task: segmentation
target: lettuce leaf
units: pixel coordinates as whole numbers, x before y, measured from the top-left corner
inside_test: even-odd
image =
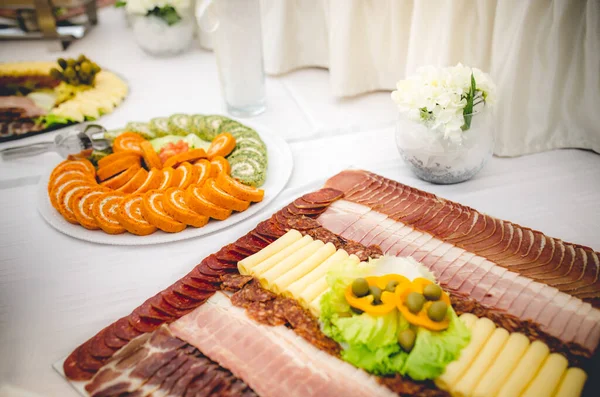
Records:
[[[205,141],[200,138],[194,134],[189,134],[185,137],[173,135],[168,135],[150,140],[150,142],[155,150],[155,151],[159,152],[165,146],[170,143],[176,143],[183,140],[188,144],[190,148],[195,148],[193,149],[201,148],[206,149],[210,146],[210,142]]]
[[[77,122],[67,117],[57,115],[50,113],[51,114],[44,115],[37,119],[37,122],[43,124],[47,127],[49,127],[57,125],[65,125]]]

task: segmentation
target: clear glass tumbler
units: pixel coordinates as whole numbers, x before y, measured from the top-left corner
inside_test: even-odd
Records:
[[[227,111],[234,116],[247,117],[259,114],[266,110],[265,78],[263,62],[261,21],[260,4],[259,0],[214,0],[211,6],[216,22],[216,28],[212,35],[214,42],[214,48],[216,55],[220,81]]]

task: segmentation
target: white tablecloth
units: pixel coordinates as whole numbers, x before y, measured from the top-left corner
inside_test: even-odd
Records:
[[[49,396],[73,396],[77,395],[50,366],[108,323],[128,313],[136,306],[186,273],[205,256],[250,230],[258,221],[285,204],[307,184],[309,188],[346,167],[365,168],[473,207],[489,214],[540,230],[551,236],[600,249],[600,209],[600,155],[585,151],[564,150],[511,159],[493,158],[483,171],[470,181],[452,186],[429,185],[416,179],[401,163],[393,138],[394,107],[387,94],[373,94],[347,100],[337,100],[330,95],[326,72],[322,70],[306,70],[268,80],[268,112],[252,120],[280,133],[290,141],[296,167],[286,190],[268,211],[230,229],[204,238],[147,247],[112,247],[83,242],[58,233],[45,223],[36,210],[36,183],[42,173],[60,160],[57,155],[49,154],[0,165],[0,396],[14,395],[16,387]],[[101,24],[84,40],[73,45],[66,54],[72,56],[84,52],[99,63],[118,72],[129,81],[132,92],[121,108],[101,121],[109,127],[118,127],[131,120],[147,120],[152,117],[178,112],[202,113],[221,112],[221,101],[213,55],[197,48],[179,58],[167,60],[149,58],[134,45],[121,15],[112,9],[100,12]],[[1,43],[0,56],[2,61],[26,59],[53,59],[58,55],[48,53],[41,43]],[[14,143],[19,144],[48,138],[43,136]]]

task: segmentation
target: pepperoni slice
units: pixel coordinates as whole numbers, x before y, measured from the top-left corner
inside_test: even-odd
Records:
[[[142,194],[147,192],[151,190],[158,189],[161,185],[163,181],[164,177],[163,170],[156,168],[152,168],[148,173],[146,179],[138,189],[133,193],[138,194]]]
[[[140,135],[136,133],[132,132],[124,132],[115,138],[113,142],[113,152],[132,151],[142,156],[142,150],[140,146],[141,142],[146,140]]]
[[[152,321],[170,322],[175,318],[167,314],[162,311],[158,310],[154,307],[147,301],[144,304],[133,311],[136,313],[142,318]]]
[[[216,258],[220,261],[229,262],[233,262],[237,264],[237,262],[242,260],[246,258],[247,256],[243,254],[236,251],[234,245],[230,244],[222,248],[215,254]]]
[[[198,289],[185,284],[180,280],[174,284],[171,288],[174,292],[190,299],[201,301],[208,299],[215,291],[207,291]]]
[[[216,255],[211,255],[207,257],[206,264],[207,266],[216,272],[222,272],[220,273],[226,272],[237,271],[237,264],[218,260]]]
[[[147,333],[153,331],[165,322],[157,319],[146,318],[148,317],[142,317],[134,310],[128,317],[129,322],[134,329],[142,333]]]
[[[162,292],[162,297],[167,303],[180,310],[185,310],[194,309],[199,306],[203,302],[200,300],[192,299],[179,294],[169,288],[168,290]]]
[[[102,182],[100,185],[112,189],[118,189],[120,188],[132,179],[141,168],[140,164],[134,164],[128,168],[124,171],[117,175]]]
[[[117,350],[126,345],[129,341],[119,338],[115,333],[115,325],[113,322],[108,328],[104,336],[104,343],[109,347]]]
[[[112,162],[98,169],[97,174],[100,181],[104,181],[109,178],[114,176],[126,170],[130,167],[136,165],[140,165],[140,157],[125,157],[118,160]]]
[[[196,184],[202,186],[211,175],[211,171],[212,167],[211,162],[205,159],[201,159],[195,162],[194,161],[194,166],[199,168],[199,171],[198,178],[195,183]]]
[[[92,215],[100,228],[105,232],[109,234],[119,234],[124,233],[126,229],[121,225],[117,217],[117,212],[120,204],[124,197],[123,193],[117,192],[108,192],[98,197],[94,202],[92,208]]]
[[[139,331],[133,327],[129,321],[129,315],[118,320],[114,325],[114,332],[117,337],[124,340],[129,341],[144,333]]]
[[[76,219],[79,224],[87,229],[92,230],[100,229],[96,221],[93,216],[93,205],[97,198],[107,192],[107,189],[97,187],[95,188],[91,188],[79,191],[72,196],[73,201],[70,206]]]
[[[303,196],[302,199],[308,203],[317,204],[323,204],[328,205],[344,196],[343,192],[336,189],[330,188],[324,188],[315,192],[309,193]]]
[[[124,193],[131,193],[137,190],[146,180],[148,176],[148,172],[144,168],[140,168],[136,173],[126,184],[122,186],[117,190]]]
[[[83,346],[83,345],[76,349],[68,356],[63,365],[63,369],[66,377],[71,380],[78,381],[88,380],[92,378],[95,372],[96,371],[87,371],[79,367],[78,362],[78,357]]]
[[[218,206],[205,198],[202,193],[202,186],[198,185],[192,185],[185,191],[185,200],[188,206],[194,211],[202,215],[219,220],[227,219],[231,214],[231,210]]]
[[[217,290],[217,289],[213,284],[206,281],[195,278],[192,275],[188,274],[182,279],[181,280],[182,283],[191,287],[207,292],[213,292]]]
[[[166,213],[163,207],[163,197],[164,193],[159,191],[153,190],[144,194],[141,207],[143,217],[151,224],[164,231],[170,233],[176,233],[186,229],[186,224],[179,222]]]
[[[255,230],[263,236],[271,238],[278,238],[284,235],[285,233],[284,231],[276,227],[271,220],[267,220],[258,224]]]
[[[91,339],[90,350],[90,354],[94,357],[102,359],[103,358],[110,358],[114,353],[117,349],[112,348],[106,345],[105,340],[105,336],[109,327],[106,327],[97,334]]]
[[[176,220],[185,224],[199,228],[205,226],[209,219],[207,216],[201,215],[190,209],[186,202],[184,197],[185,193],[184,190],[177,188],[170,188],[163,194],[163,207],[166,213],[168,214]]]
[[[183,310],[175,307],[170,304],[163,298],[162,293],[159,294],[153,298],[151,304],[154,308],[175,318],[179,318],[190,312],[190,311],[194,309],[187,309]]]
[[[151,224],[143,217],[141,209],[143,199],[143,195],[137,194],[135,195],[131,195],[123,199],[120,203],[117,210],[116,217],[120,224],[130,233],[142,236],[154,233],[158,229],[153,225]]]
[[[90,352],[91,340],[89,340],[82,345],[77,358],[77,362],[80,368],[86,371],[98,371],[105,363],[106,359],[101,359],[93,357]]]
[[[167,159],[164,163],[164,167],[175,167],[185,162],[193,162],[200,159],[207,157],[205,149],[198,148],[200,149],[195,149],[189,150],[185,152],[177,154]]]

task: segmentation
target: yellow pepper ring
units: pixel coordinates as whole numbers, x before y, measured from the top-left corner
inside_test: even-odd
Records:
[[[424,278],[417,278],[410,284],[396,290],[397,302],[397,307],[406,319],[412,324],[420,326],[433,331],[441,331],[447,329],[450,321],[447,316],[443,321],[439,322],[432,321],[427,314],[428,309],[434,302],[426,302],[422,310],[416,314],[411,313],[405,304],[406,298],[411,292],[417,292],[422,294],[425,286],[429,284],[433,284],[433,282]],[[443,291],[440,300],[446,303],[450,307],[451,305],[449,297],[445,291]]]
[[[395,293],[387,291],[382,292],[380,305],[373,305],[373,296],[369,295],[362,297],[356,297],[352,291],[352,285],[349,285],[345,291],[345,297],[348,303],[353,307],[367,313],[375,316],[384,315],[394,310],[397,305],[397,299]],[[399,286],[411,283],[406,277],[395,274],[391,274],[379,277],[367,277],[366,280],[369,286],[377,286],[383,291],[389,282],[390,281],[397,281]],[[397,287],[396,291],[402,288]]]

